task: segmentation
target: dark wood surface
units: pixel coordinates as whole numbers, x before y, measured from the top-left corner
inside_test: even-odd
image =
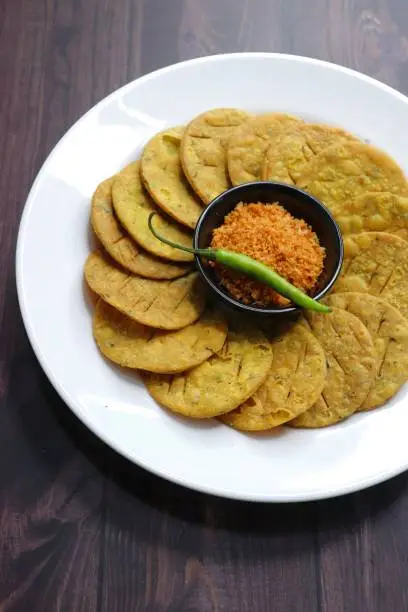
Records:
[[[364,71],[408,93],[408,0],[119,0],[0,0],[0,12],[0,400],[0,611],[221,612],[404,612],[408,610],[408,474],[367,491],[336,500],[288,506],[254,505],[215,499],[178,488],[126,463],[86,431],[59,399],[42,372],[26,339],[17,304],[14,274],[14,252],[19,219],[31,183],[52,146],[80,115],[110,91],[146,72],[178,60],[218,52],[256,50],[287,52],[331,60]]]

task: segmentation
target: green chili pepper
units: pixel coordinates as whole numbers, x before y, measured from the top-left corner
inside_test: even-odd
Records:
[[[159,235],[153,227],[152,222],[153,217],[158,213],[153,213],[149,214],[148,225],[150,230],[155,237],[164,243],[174,248],[197,255],[224,265],[271,287],[280,294],[294,302],[297,306],[323,313],[329,313],[331,310],[328,306],[321,304],[293,285],[277,273],[271,268],[243,254],[227,250],[210,248],[198,249],[186,247],[175,243]]]

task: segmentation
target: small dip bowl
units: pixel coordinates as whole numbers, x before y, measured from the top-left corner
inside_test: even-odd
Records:
[[[323,270],[320,276],[312,297],[319,299],[328,293],[340,273],[343,259],[343,243],[339,227],[326,207],[315,198],[303,191],[293,186],[281,183],[267,181],[248,183],[234,187],[224,192],[214,199],[205,209],[199,219],[195,230],[193,242],[195,248],[206,248],[210,246],[213,230],[223,224],[225,216],[236,207],[237,203],[263,203],[268,204],[277,202],[294,217],[304,219],[311,227],[318,237],[320,244],[326,251]],[[233,298],[218,280],[216,273],[206,260],[196,256],[196,264],[204,280],[214,295],[226,305],[244,313],[251,313],[264,316],[273,315],[286,315],[300,311],[299,307],[294,306],[286,307],[265,307],[253,305],[247,305]]]

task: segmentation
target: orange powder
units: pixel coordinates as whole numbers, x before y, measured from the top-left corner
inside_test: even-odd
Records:
[[[229,250],[242,253],[268,265],[294,285],[308,293],[313,289],[322,270],[326,250],[320,246],[317,236],[305,221],[294,217],[277,203],[267,204],[258,203],[248,204],[239,203],[225,218],[224,224],[213,231],[211,247]],[[287,306],[289,301],[264,284],[249,278],[219,264],[215,264],[221,283],[234,298],[246,304],[255,304],[259,306],[277,305]]]

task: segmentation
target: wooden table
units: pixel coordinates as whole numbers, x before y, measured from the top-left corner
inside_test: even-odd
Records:
[[[190,57],[229,51],[281,51],[326,59],[364,71],[408,93],[408,0],[44,0],[2,0],[0,4],[0,211],[0,404],[0,611],[209,612],[404,612],[408,610],[408,474],[368,491],[326,502],[283,506],[245,504],[206,497],[165,482],[125,462],[85,430],[56,395],[41,370],[28,343],[18,309],[14,275],[14,254],[18,225],[27,192],[46,155],[70,125],[92,105],[120,85],[158,67]]]

